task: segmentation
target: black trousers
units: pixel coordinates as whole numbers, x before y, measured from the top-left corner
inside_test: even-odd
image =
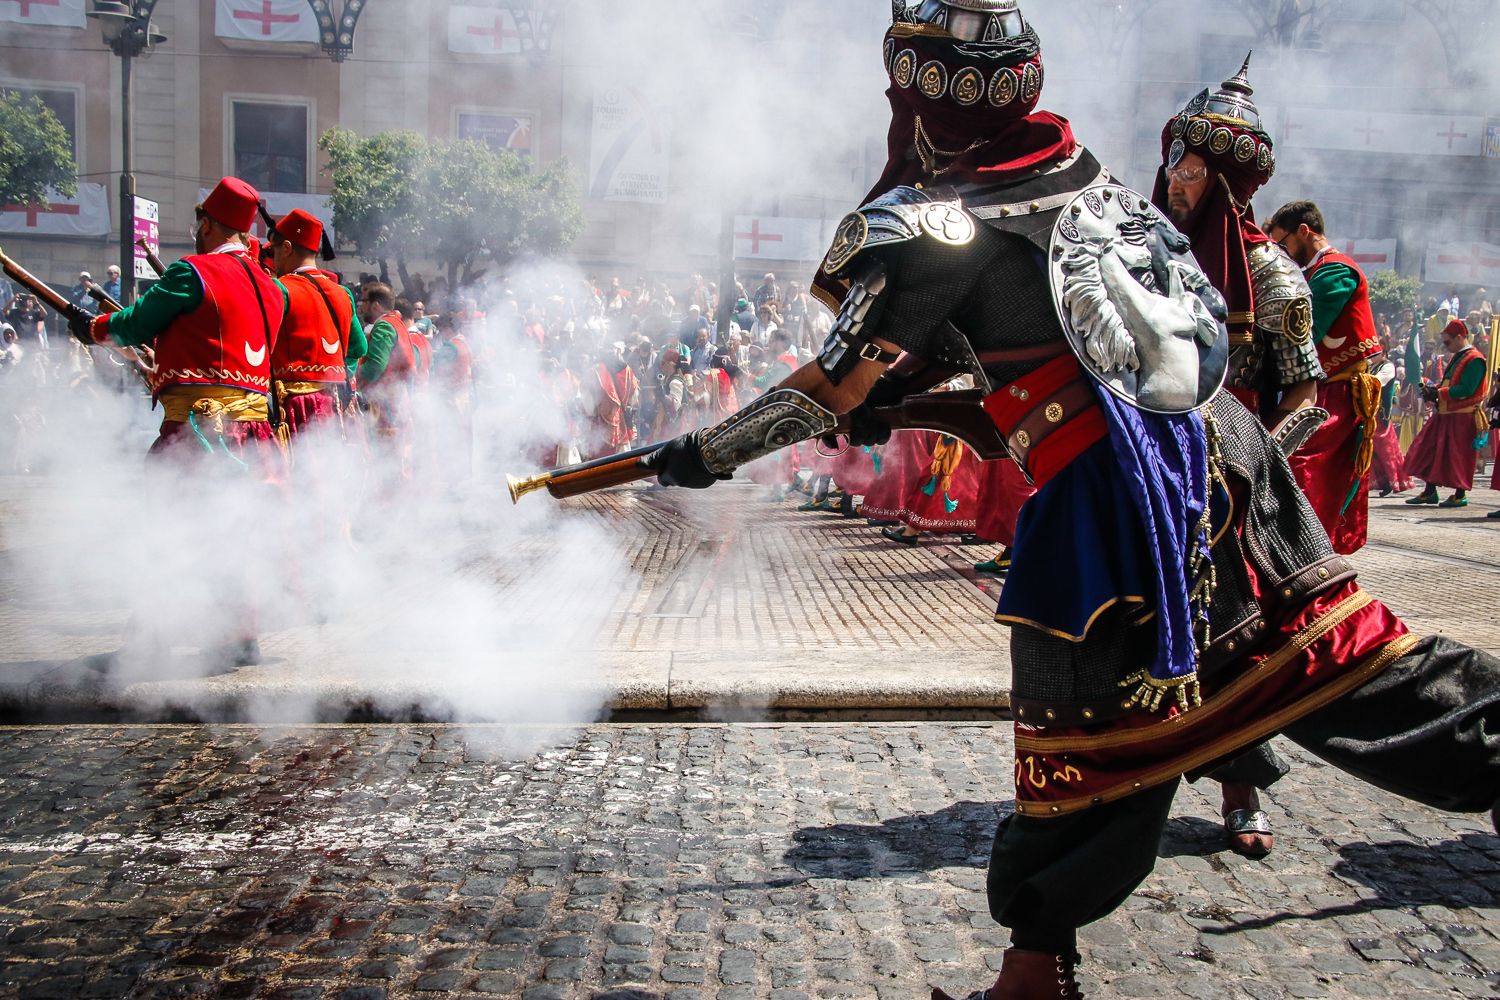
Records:
[[[1485,812],[1500,804],[1500,658],[1441,638],[1428,638],[1372,682],[1287,728],[1281,734],[1331,764],[1378,787],[1432,807],[1458,812]],[[987,885],[991,916],[1038,950],[1070,951],[1074,931],[1111,913],[1153,870],[1159,843],[1180,779],[1120,800],[1056,820],[1012,816],[1001,825],[993,847]]]

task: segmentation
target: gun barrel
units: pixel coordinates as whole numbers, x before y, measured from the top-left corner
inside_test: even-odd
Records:
[[[557,469],[524,479],[507,476],[508,488],[513,501],[518,504],[521,497],[544,489],[557,499],[565,499],[654,477],[658,473],[644,460],[665,445],[659,443],[577,465]]]

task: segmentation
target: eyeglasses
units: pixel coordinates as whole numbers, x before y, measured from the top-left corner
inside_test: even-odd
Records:
[[[1188,185],[1199,183],[1207,179],[1209,169],[1205,166],[1194,166],[1192,167],[1181,167],[1169,168],[1166,172],[1169,181],[1179,184]]]

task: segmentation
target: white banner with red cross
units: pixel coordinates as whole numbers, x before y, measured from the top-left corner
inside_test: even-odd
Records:
[[[256,42],[271,42],[318,43],[320,36],[316,18],[307,0],[216,0],[215,34],[218,38]]]
[[[1291,108],[1286,111],[1281,131],[1277,136],[1278,149],[1312,148],[1356,152],[1435,156],[1482,156],[1487,120],[1481,116],[1460,116],[1437,114],[1353,111],[1321,108]]]
[[[103,184],[79,183],[76,197],[65,198],[52,193],[46,205],[40,203],[0,205],[0,233],[76,237],[98,237],[112,233],[110,202],[106,188]]]
[[[1429,247],[1426,262],[1425,280],[1431,284],[1485,286],[1492,289],[1500,285],[1500,246],[1474,242],[1468,243],[1434,244]]]
[[[86,27],[85,0],[0,0],[0,22],[12,22],[30,25],[81,28]]]
[[[1395,271],[1398,240],[1394,239],[1345,239],[1332,241],[1335,248],[1347,255],[1368,275],[1384,271]]]
[[[820,261],[828,250],[830,224],[820,219],[757,217],[735,218],[735,258],[743,260],[766,260],[808,262]]]
[[[521,32],[512,11],[502,8],[455,5],[449,8],[448,29],[449,52],[463,54],[492,55],[505,55],[520,54],[523,50]]]

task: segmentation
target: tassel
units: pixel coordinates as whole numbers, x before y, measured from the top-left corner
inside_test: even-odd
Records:
[[[1157,712],[1169,693],[1175,697],[1175,707],[1185,713],[1191,709],[1202,705],[1201,689],[1196,671],[1183,677],[1166,680],[1159,680],[1143,670],[1132,675],[1120,683],[1121,688],[1134,688],[1125,704],[1126,709],[1139,707],[1150,713]]]

